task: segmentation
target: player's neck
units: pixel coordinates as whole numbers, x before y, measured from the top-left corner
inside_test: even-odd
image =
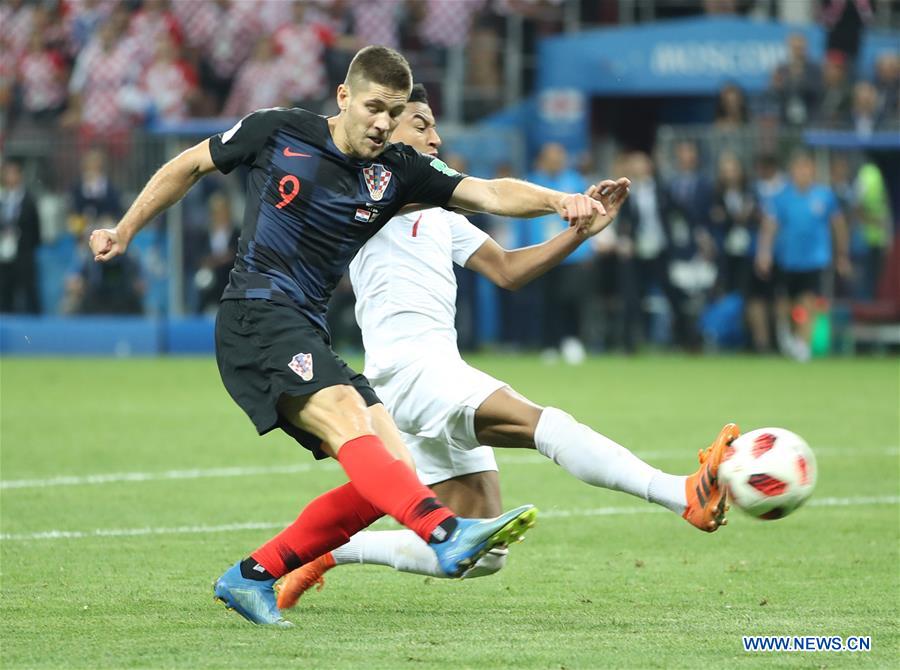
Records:
[[[348,141],[345,127],[342,121],[341,115],[329,117],[327,119],[330,134],[337,149],[348,157],[355,158],[351,147]]]

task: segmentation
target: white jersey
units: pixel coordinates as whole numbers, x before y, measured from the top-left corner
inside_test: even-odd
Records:
[[[356,319],[362,331],[365,353],[365,374],[371,379],[378,378],[425,356],[458,355],[455,324],[457,284],[452,263],[463,266],[489,236],[462,216],[440,208],[433,208],[393,218],[365,244],[350,264],[349,275],[356,297]]]

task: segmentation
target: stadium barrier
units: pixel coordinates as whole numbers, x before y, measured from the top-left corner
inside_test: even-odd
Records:
[[[205,355],[214,353],[214,319],[210,317],[194,317],[159,319],[140,317],[87,316],[74,318],[47,316],[19,316],[3,315],[0,319],[0,355],[11,356],[72,355],[77,356],[151,356],[164,354]]]

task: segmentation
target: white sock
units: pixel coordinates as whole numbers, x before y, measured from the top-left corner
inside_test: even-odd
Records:
[[[332,551],[332,555],[337,565],[350,564],[374,564],[392,567],[398,571],[440,578],[449,578],[441,569],[434,551],[415,532],[408,530],[395,531],[362,531],[352,536],[348,543]],[[495,573],[504,566],[507,550],[498,548],[490,552],[479,560],[467,574],[465,578],[473,578]]]
[[[535,430],[535,444],[539,452],[552,460],[575,477],[591,485],[624,492],[664,506],[680,514],[684,512],[686,505],[685,478],[664,473],[646,463],[622,446],[577,421],[569,414],[556,408],[548,407],[542,413]]]

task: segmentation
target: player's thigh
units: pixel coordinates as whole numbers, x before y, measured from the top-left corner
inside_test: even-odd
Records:
[[[505,386],[492,393],[477,409],[474,418],[475,432],[479,443],[496,447],[519,448],[534,448],[534,433],[543,408],[529,400],[509,387]]]
[[[431,489],[435,492],[440,500],[455,513],[461,516],[471,518],[488,518],[497,516],[502,513],[502,507],[498,472],[489,470],[459,476],[440,482],[431,484]]]
[[[298,441],[305,446],[320,439],[317,449],[334,457],[343,444],[358,437],[378,433],[368,408],[376,405],[381,406],[381,402],[365,375],[356,372],[329,347],[319,355],[320,364],[316,376],[320,389],[307,396],[297,396],[288,392],[279,398],[279,414],[282,420],[299,431]],[[383,432],[388,432],[388,428],[383,428]]]
[[[348,439],[370,432],[365,406],[379,401],[366,379],[349,368],[331,349],[327,334],[292,306],[266,300],[235,300],[222,302],[216,321],[216,355],[221,377],[229,393],[248,415],[261,435],[277,428],[284,431],[319,458],[323,458]],[[322,449],[324,439],[329,451]]]
[[[342,445],[358,437],[374,434],[374,427],[363,398],[351,384],[340,384],[323,388],[308,396],[299,397],[284,395],[279,399],[277,407],[280,416],[292,425],[323,440],[322,450],[332,456],[336,455]]]
[[[407,463],[411,468],[415,469],[413,458],[404,442],[396,425],[383,404],[376,404],[367,408],[376,435],[380,438],[390,453],[397,458]]]

